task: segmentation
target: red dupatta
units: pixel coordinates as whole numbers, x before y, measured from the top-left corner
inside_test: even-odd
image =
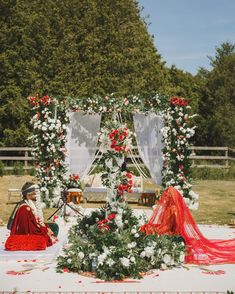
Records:
[[[227,240],[210,240],[204,237],[200,231],[183,199],[182,195],[174,187],[168,187],[163,193],[151,218],[148,223],[141,227],[141,231],[143,231],[147,234],[152,234],[154,233],[170,235],[179,235],[183,237],[185,241],[187,252],[185,259],[185,263],[202,264],[234,263],[235,263],[235,239]]]

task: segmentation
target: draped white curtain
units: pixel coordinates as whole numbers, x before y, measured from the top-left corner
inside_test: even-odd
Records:
[[[97,114],[93,114],[91,115],[80,112],[71,113],[70,122],[67,135],[67,156],[66,161],[68,165],[70,174],[78,174],[81,178],[86,175],[90,168],[95,158],[95,153],[97,148],[98,138],[98,133],[100,129],[101,115]]]
[[[162,180],[161,172],[163,164],[163,155],[162,150],[164,146],[162,142],[163,137],[161,131],[163,124],[163,119],[159,116],[154,113],[149,113],[146,115],[142,113],[134,114],[133,121],[134,119],[134,126],[136,134],[137,145],[139,153],[144,163],[149,170],[152,178],[156,184],[161,184],[161,178]]]

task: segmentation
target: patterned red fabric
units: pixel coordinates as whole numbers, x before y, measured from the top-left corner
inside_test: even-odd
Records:
[[[185,241],[187,249],[187,253],[185,259],[185,263],[202,264],[235,263],[235,239],[227,240],[210,240],[204,237],[200,231],[184,201],[182,196],[174,187],[169,187],[164,191],[152,216],[148,223],[141,227],[141,231],[143,231],[147,234],[152,234],[154,233],[170,235],[179,235],[183,237]]]
[[[49,231],[47,226],[43,226],[38,223],[33,213],[31,208],[25,203],[21,204],[16,213],[10,235],[7,240],[5,244],[6,250],[42,250],[47,248],[43,245],[50,246],[53,244],[52,240],[53,236],[50,236]],[[27,243],[32,241],[32,247],[33,249],[29,249],[31,245]],[[38,248],[40,249],[34,249],[38,247],[35,243],[38,239],[38,243],[39,241]],[[19,241],[22,244],[15,244]],[[11,249],[13,248],[19,248],[17,249]]]
[[[13,235],[9,236],[5,244],[5,246],[6,250],[15,251],[22,250],[26,251],[45,250],[47,246],[45,237],[40,235]]]

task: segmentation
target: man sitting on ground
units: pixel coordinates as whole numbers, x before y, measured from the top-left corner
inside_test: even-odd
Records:
[[[18,203],[15,208],[9,220],[7,227],[11,231],[10,235],[7,239],[5,245],[6,250],[44,250],[48,247],[56,243],[57,239],[49,227],[44,223],[42,213],[40,209],[36,205],[38,186],[31,182],[26,182],[23,186],[21,191],[23,196],[23,200]]]

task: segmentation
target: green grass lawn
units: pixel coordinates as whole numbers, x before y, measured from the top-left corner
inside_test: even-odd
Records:
[[[197,223],[206,224],[229,224],[235,220],[235,181],[229,181],[209,180],[201,181],[203,180],[193,181],[193,191],[199,194],[199,209],[196,211],[191,211]],[[147,181],[144,186],[148,188],[154,188],[154,185]]]
[[[208,224],[229,224],[235,221],[235,181],[215,181],[213,180],[201,181],[202,180],[193,182],[193,190],[199,194],[199,210],[191,212],[195,218],[197,223]],[[14,204],[7,204],[7,191],[9,187],[9,176],[5,176],[0,178],[0,219],[2,219],[5,223],[14,207]],[[97,203],[86,203],[81,206],[88,207],[98,207],[104,205]],[[46,209],[45,212],[45,218],[51,214],[55,209]],[[19,179],[24,183],[26,180],[30,180],[30,176],[25,176]],[[145,188],[150,188],[151,184],[147,182],[144,183]],[[133,205],[133,207],[138,208],[151,208],[144,206]]]
[[[213,224],[228,224],[235,220],[235,181],[223,181],[208,180],[204,181],[196,181],[193,186],[193,190],[199,194],[199,209],[192,213],[198,223]]]

